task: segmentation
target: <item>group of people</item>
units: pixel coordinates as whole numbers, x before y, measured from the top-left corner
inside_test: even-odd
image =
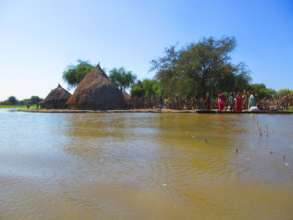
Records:
[[[231,93],[227,96],[223,93],[218,94],[217,100],[216,102],[218,111],[230,111],[241,112],[245,109],[249,111],[257,111],[258,109],[255,96],[254,93],[249,93],[245,92],[243,93]]]

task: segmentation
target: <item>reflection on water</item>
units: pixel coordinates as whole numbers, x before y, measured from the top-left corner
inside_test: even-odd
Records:
[[[11,113],[2,111],[0,117],[0,219],[293,219],[293,129],[292,116],[246,115],[162,114],[45,114]]]

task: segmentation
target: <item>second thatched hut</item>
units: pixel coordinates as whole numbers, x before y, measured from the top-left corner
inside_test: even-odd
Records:
[[[63,109],[66,107],[66,103],[71,95],[70,93],[59,84],[57,88],[51,91],[48,95],[41,103],[42,108],[51,109]]]
[[[98,110],[102,110],[121,109],[125,108],[125,101],[122,92],[115,86],[113,84],[105,73],[99,65],[90,72],[84,78],[79,84],[74,93],[68,100],[67,105],[72,108],[83,109]]]

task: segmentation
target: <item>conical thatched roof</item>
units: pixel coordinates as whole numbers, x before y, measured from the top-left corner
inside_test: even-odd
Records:
[[[121,109],[125,107],[125,103],[123,95],[121,91],[115,86],[112,83],[100,66],[99,65],[85,76],[83,80],[79,84],[76,90],[67,103],[69,107],[74,107],[80,109],[105,110],[110,109]]]
[[[43,100],[41,104],[43,108],[52,109],[62,109],[66,107],[66,103],[71,95],[67,90],[66,90],[59,84],[57,88],[51,91],[47,97]]]

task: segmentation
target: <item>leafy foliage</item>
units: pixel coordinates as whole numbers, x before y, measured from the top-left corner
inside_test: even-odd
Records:
[[[135,83],[136,77],[131,71],[127,71],[122,67],[118,69],[116,68],[115,68],[110,71],[110,73],[109,77],[114,84],[122,91],[125,92],[126,89],[130,87]]]
[[[0,103],[0,105],[11,105],[12,106],[20,104],[19,103],[19,102],[15,96],[11,96],[7,98],[8,99]]]
[[[250,80],[246,66],[242,63],[236,65],[231,63],[231,59],[230,54],[235,47],[236,43],[235,39],[227,37],[219,40],[210,37],[197,43],[193,43],[184,48],[177,50],[175,46],[166,49],[165,55],[157,60],[153,60],[151,70],[156,70],[156,77],[161,83],[163,93],[165,97],[178,97],[182,99],[191,99],[194,97],[204,97],[206,93],[213,95],[223,91],[229,92],[232,91],[239,91],[247,88]]]
[[[72,65],[67,67],[63,74],[63,80],[67,82],[69,86],[73,87],[77,86],[79,82],[81,82],[85,75],[91,71],[94,67],[93,65],[86,61],[78,60],[78,64],[76,65]]]
[[[30,105],[34,105],[39,104],[42,100],[40,97],[36,96],[32,96],[29,101],[29,102]]]
[[[146,79],[142,81],[139,81],[131,87],[131,95],[135,97],[143,97],[152,100],[158,98],[162,96],[162,88],[160,83],[158,80],[154,80]]]
[[[251,84],[249,87],[250,90],[255,93],[255,94],[258,98],[259,99],[267,98],[268,97],[272,97],[276,95],[276,91],[272,89],[268,88],[263,84]]]
[[[6,100],[0,103],[0,105],[14,106],[18,105],[22,106],[29,105],[39,105],[42,100],[40,97],[36,96],[32,96],[31,98],[20,100],[16,99],[16,97],[12,96],[10,97]]]
[[[277,93],[278,96],[281,97],[289,95],[293,95],[293,90],[287,89],[280,89]]]
[[[7,99],[7,104],[10,105],[17,105],[18,104],[18,100],[15,98],[17,97],[11,96]]]
[[[138,81],[138,82],[132,85],[131,90],[131,95],[132,97],[136,97],[141,98],[145,96],[145,91],[143,87],[143,85],[141,81]]]

